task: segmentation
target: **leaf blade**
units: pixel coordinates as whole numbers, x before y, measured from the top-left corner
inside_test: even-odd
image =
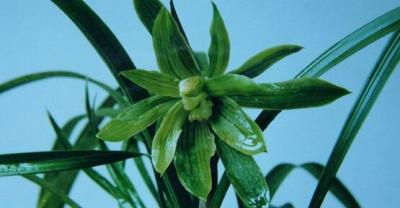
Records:
[[[191,122],[186,124],[179,140],[174,161],[175,166],[178,178],[182,185],[191,193],[201,199],[206,200],[209,192],[210,192],[212,183],[211,179],[210,160],[216,150],[214,140],[214,136],[210,131],[206,122]]]
[[[247,107],[252,107],[273,110],[281,110],[322,106],[332,102],[341,97],[349,93],[349,91],[341,87],[332,84],[326,81],[314,78],[299,78],[283,82],[267,84],[260,84],[264,91],[258,95],[248,96],[233,96],[232,98],[242,106]]]
[[[133,157],[141,156],[141,154],[129,152],[111,151],[103,151],[87,150],[85,151],[66,151],[44,152],[18,153],[10,154],[4,154],[0,155],[0,176],[6,176],[27,174],[40,173],[55,171],[61,171],[85,168],[122,160]]]
[[[177,78],[182,79],[200,74],[199,69],[193,54],[190,47],[180,31],[177,25],[167,10],[164,8],[160,10],[160,11],[155,20],[153,28],[153,45],[160,71],[173,77]]]
[[[262,51],[250,58],[243,64],[238,68],[230,72],[231,73],[239,74],[244,75],[248,77],[253,78],[261,74],[274,64],[287,56],[297,52],[303,48],[301,46],[293,45],[280,45],[270,48],[266,49]]]
[[[218,76],[223,74],[227,66],[229,61],[230,51],[230,43],[228,34],[223,20],[220,14],[216,5],[212,1],[213,13],[213,17],[211,26],[210,31],[211,38],[211,42],[208,53],[209,57],[209,66],[205,73],[206,76]]]
[[[225,98],[220,99],[220,102],[216,103],[214,113],[210,123],[213,130],[216,135],[230,146],[234,148],[244,154],[251,155],[263,152],[266,152],[266,148],[261,130],[260,130],[255,122],[250,118],[245,113],[236,102],[229,98],[225,97]]]
[[[400,31],[397,31],[391,38],[386,46],[368,79],[367,83],[364,86],[346,121],[338,138],[334,148],[331,153],[324,171],[311,200],[310,206],[316,206],[321,205],[332,181],[347,153],[358,132],[378,97],[386,82],[396,67],[400,59]]]
[[[225,171],[237,194],[245,204],[246,206],[253,207],[257,207],[268,206],[269,202],[269,193],[268,186],[260,170],[252,156],[245,155],[235,150],[227,145],[222,141],[220,139],[216,139],[216,145],[221,159],[225,167]],[[236,171],[238,167],[240,167],[240,171]]]
[[[135,70],[130,70],[121,72],[122,75],[131,81],[145,89],[149,91],[157,94],[163,96],[179,97],[179,82],[173,78],[156,71],[152,71],[142,70],[137,69]]]
[[[153,140],[152,147],[151,155],[154,167],[160,174],[163,174],[169,165],[172,161],[174,156],[178,140],[182,130],[182,127],[186,119],[187,115],[186,111],[183,109],[183,105],[181,101],[179,101],[168,111],[155,135]]]
[[[138,133],[142,131],[149,126],[155,122],[161,115],[165,113],[172,104],[177,101],[164,97],[155,96],[153,97],[142,100],[135,104],[123,110],[119,115],[114,118],[103,127],[96,136],[101,139],[109,141],[121,141],[126,140]]]

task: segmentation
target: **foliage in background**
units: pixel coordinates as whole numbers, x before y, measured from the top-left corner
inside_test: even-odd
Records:
[[[116,200],[120,207],[146,207],[140,195],[124,170],[124,160],[132,157],[143,179],[160,207],[194,207],[198,206],[219,207],[231,183],[239,197],[238,206],[255,207],[267,206],[282,182],[294,168],[299,167],[313,175],[319,182],[310,203],[310,207],[319,207],[329,190],[347,207],[361,207],[350,192],[335,176],[358,131],[400,58],[400,7],[392,10],[360,28],[335,44],[299,73],[295,80],[273,84],[258,84],[249,79],[259,75],[270,66],[286,56],[299,51],[301,46],[283,45],[264,50],[246,61],[241,67],[223,75],[229,59],[229,38],[222,19],[214,4],[214,16],[210,31],[211,43],[208,54],[192,51],[171,0],[170,12],[157,0],[133,0],[137,14],[153,38],[153,43],[161,73],[137,69],[117,39],[100,18],[82,0],[52,0],[78,26],[106,63],[119,85],[118,90],[76,72],[52,71],[28,75],[0,84],[0,94],[21,85],[48,78],[65,77],[84,79],[101,87],[110,95],[96,108],[91,104],[87,90],[85,102],[86,115],[77,115],[60,127],[49,113],[49,118],[57,137],[52,151],[29,153],[0,155],[0,176],[21,175],[42,187],[38,203],[38,207],[63,207],[64,203],[72,207],[79,207],[78,203],[69,198],[68,194],[80,169]],[[282,110],[287,109],[323,105],[347,93],[347,91],[317,78],[348,57],[364,47],[389,33],[394,33],[376,63],[343,128],[326,166],[314,163],[307,163],[302,165],[284,164],[276,166],[264,178],[251,155],[264,151],[264,141],[261,133]],[[264,108],[254,123],[238,106]],[[121,151],[109,151],[106,143],[96,138],[96,134],[106,140],[124,140]],[[88,120],[74,144],[70,142],[71,132],[84,117]],[[112,180],[110,181],[90,167],[105,164]],[[226,171],[218,182],[217,162],[221,159]],[[149,172],[142,160],[151,157],[155,167]],[[99,133],[98,128],[105,118],[113,118]],[[145,144],[146,150],[138,149],[139,142]],[[281,207],[292,207],[289,202]],[[46,173],[42,178],[36,173]]]

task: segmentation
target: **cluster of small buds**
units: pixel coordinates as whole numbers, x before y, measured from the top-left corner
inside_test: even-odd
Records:
[[[199,76],[194,76],[180,81],[179,86],[179,92],[183,102],[183,106],[186,111],[189,111],[189,121],[199,121],[206,120],[211,117],[213,104],[210,98],[204,88],[205,79]]]

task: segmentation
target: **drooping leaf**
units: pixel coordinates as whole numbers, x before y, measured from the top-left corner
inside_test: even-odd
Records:
[[[277,190],[282,183],[286,178],[296,167],[295,165],[287,163],[283,163],[276,166],[266,175],[265,180],[266,180],[269,187],[271,200],[272,200]]]
[[[248,77],[253,78],[261,74],[274,64],[287,56],[297,52],[303,48],[301,46],[293,45],[280,45],[270,48],[266,49],[250,58],[242,65],[238,68],[230,72],[231,73],[240,74]]]
[[[216,144],[218,152],[223,163],[225,168],[225,172],[227,175],[234,188],[236,193],[240,198],[245,205],[249,207],[268,207],[269,201],[269,191],[268,186],[260,170],[252,156],[245,155],[239,152],[227,145],[222,141],[220,139],[216,139]]]
[[[362,91],[354,105],[345,123],[329,158],[325,169],[320,179],[311,201],[310,204],[311,207],[317,207],[321,205],[326,194],[336,174],[350,147],[367,116],[370,111],[391,74],[395,69],[400,59],[400,31],[397,31],[389,41],[375,66],[362,90]]]
[[[189,122],[185,125],[182,133],[179,139],[174,162],[178,178],[183,186],[191,193],[201,199],[206,200],[208,195],[211,190],[212,182],[211,178],[210,161],[211,158],[214,154],[216,149],[214,141],[214,136],[212,132],[210,132],[208,124],[205,122]]]
[[[155,96],[150,98],[145,99],[123,110],[118,116],[114,118],[103,127],[97,135],[98,138],[109,141],[122,141],[128,139],[138,133],[142,131],[152,124],[173,105],[177,101],[166,97]]]
[[[162,73],[155,71],[140,70],[136,69],[137,70],[130,70],[121,72],[121,74],[136,84],[148,90],[149,91],[159,95],[164,96],[179,97],[179,81]]]
[[[207,79],[205,83],[207,92],[211,96],[232,96],[236,95],[251,96],[256,95],[263,94],[264,90],[265,89],[246,76],[234,74],[226,74],[224,75]]]
[[[199,69],[193,54],[187,42],[183,36],[175,22],[169,13],[166,9],[161,9],[154,23],[153,30],[153,45],[159,67],[162,72],[176,78],[182,79],[200,74]]]
[[[227,66],[229,61],[230,51],[230,43],[228,34],[225,25],[216,5],[212,2],[214,16],[213,17],[212,24],[210,29],[211,41],[210,47],[208,53],[209,59],[210,61],[209,66],[205,72],[205,76],[218,76],[223,74]]]
[[[253,107],[274,110],[293,109],[298,108],[315,107],[327,104],[349,93],[346,89],[332,84],[326,81],[314,78],[300,78],[283,82],[267,84],[260,84],[264,90],[263,95],[243,96],[233,96],[232,98],[242,106],[247,107]]]
[[[352,194],[340,180],[335,177],[332,181],[332,183],[329,189],[329,190],[345,207],[350,208],[359,208],[361,207],[355,198]],[[301,165],[301,167],[311,174],[317,181],[320,178],[323,172],[324,168],[325,167],[320,164],[316,163],[306,163]]]
[[[214,113],[210,123],[213,130],[218,136],[222,140],[232,147],[241,152],[245,154],[250,155],[256,154],[262,152],[266,152],[266,147],[264,143],[264,139],[261,131],[255,122],[250,118],[246,114],[240,107],[236,102],[229,98],[225,97],[221,98],[219,102],[215,103]]]
[[[41,188],[46,190],[52,193],[53,194],[66,204],[67,204],[72,208],[80,208],[81,206],[79,205],[73,200],[68,197],[69,196],[63,193],[64,192],[59,191],[57,187],[43,179],[35,175],[24,175],[21,177],[23,177],[36,184],[40,186]]]
[[[183,108],[182,101],[178,102],[168,111],[155,135],[152,145],[152,152],[151,150],[153,164],[155,169],[162,175],[172,161],[175,154],[178,139],[182,131],[182,127],[186,119],[187,115],[186,111]]]
[[[139,18],[150,34],[152,34],[152,33],[154,22],[160,10],[164,7],[160,1],[158,0],[133,0],[134,6],[137,14]]]
[[[43,71],[45,72],[40,72],[24,75],[0,84],[0,94],[17,87],[37,81],[43,80],[45,79],[61,77],[66,78],[73,78],[77,79],[86,80],[98,86],[103,89],[111,95],[117,102],[123,106],[127,106],[127,102],[122,95],[111,87],[106,84],[86,76],[82,74],[70,71]]]
[[[43,152],[22,153],[8,154],[4,154],[0,155],[0,176],[6,176],[27,174],[69,170],[85,168],[109,163],[123,160],[129,158],[140,156],[143,155],[138,153],[115,151],[100,151],[89,150],[85,151],[65,151]]]
[[[366,24],[336,43],[317,58],[298,74],[297,77],[319,77],[333,67],[350,56],[363,48],[388,34],[399,29],[400,29],[400,7],[398,7],[376,18],[372,21]]]
[[[52,0],[75,24],[78,27],[95,49],[109,68],[111,72],[121,88],[130,100],[137,101],[147,96],[147,92],[118,75],[120,72],[127,69],[134,69],[136,68],[123,47],[122,46],[119,41],[108,27],[84,1],[80,0]]]

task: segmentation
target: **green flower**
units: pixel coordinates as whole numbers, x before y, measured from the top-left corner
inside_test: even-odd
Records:
[[[211,27],[211,45],[208,52],[208,56],[203,53],[194,53],[170,13],[164,8],[160,9],[152,27],[153,44],[158,64],[161,72],[142,70],[130,70],[122,72],[124,76],[136,84],[148,90],[152,96],[127,108],[108,123],[98,134],[99,138],[109,141],[123,141],[139,133],[157,121],[158,127],[152,142],[151,155],[154,167],[162,175],[173,161],[178,177],[183,186],[194,195],[202,199],[206,199],[211,189],[210,159],[217,150],[234,187],[242,199],[253,193],[252,200],[247,202],[249,206],[259,206],[268,204],[268,188],[259,169],[251,156],[266,151],[263,135],[259,127],[240,107],[280,110],[319,106],[331,102],[349,92],[325,81],[313,78],[295,79],[283,82],[256,84],[251,78],[260,74],[273,64],[287,55],[299,51],[301,47],[290,45],[283,45],[265,50],[246,61],[241,67],[224,75],[229,60],[230,46],[228,34],[217,8],[213,5],[214,15]],[[254,178],[239,178],[248,181],[249,186],[254,185],[251,193],[237,188],[238,184],[234,179],[239,170]],[[247,168],[249,164],[257,167]]]

